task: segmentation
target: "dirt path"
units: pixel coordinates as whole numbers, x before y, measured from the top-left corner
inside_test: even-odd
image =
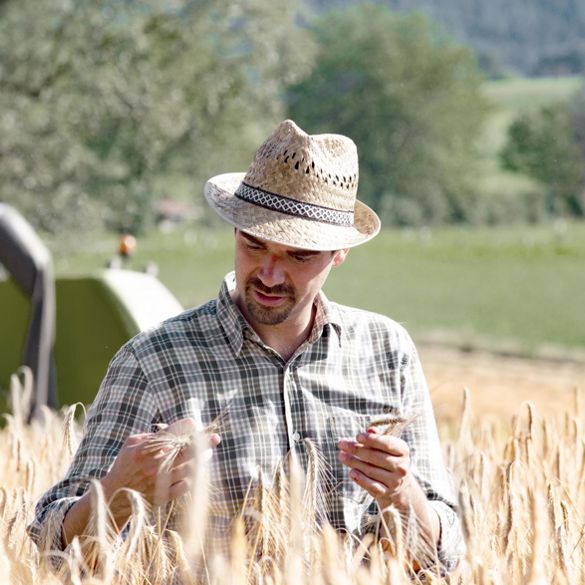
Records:
[[[503,417],[509,419],[517,413],[521,404],[529,400],[535,404],[538,413],[563,412],[566,408],[574,412],[575,398],[575,388],[580,388],[580,401],[585,404],[585,363],[566,362],[547,360],[536,360],[496,355],[484,352],[467,352],[443,347],[420,345],[419,350],[429,385],[437,417],[441,421],[458,420],[462,401],[463,387],[471,389],[472,406],[474,415]]]

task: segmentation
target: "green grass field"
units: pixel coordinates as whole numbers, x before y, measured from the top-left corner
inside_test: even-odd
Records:
[[[547,105],[553,102],[566,100],[569,96],[579,88],[583,81],[580,77],[572,77],[546,78],[513,78],[488,82],[484,86],[483,91],[485,96],[495,105],[500,108],[518,112],[530,108],[534,108]]]
[[[418,340],[429,340],[524,354],[565,354],[559,348],[566,347],[585,352],[585,224],[557,224],[537,227],[463,228],[447,228],[431,231],[385,231],[373,241],[352,251],[345,265],[333,271],[325,290],[331,299],[386,314],[405,324]],[[154,233],[140,240],[129,266],[140,270],[149,262],[156,262],[160,269],[159,277],[174,293],[185,307],[196,305],[216,295],[223,275],[232,267],[233,235],[228,227],[218,230],[181,229],[171,233]],[[55,258],[57,274],[78,274],[102,267],[116,247],[115,236],[105,236],[83,245],[83,252]]]

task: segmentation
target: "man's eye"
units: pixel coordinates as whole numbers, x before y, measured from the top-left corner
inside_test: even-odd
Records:
[[[297,255],[293,254],[292,257],[295,261],[302,263],[304,263],[308,261],[310,257],[302,255]]]

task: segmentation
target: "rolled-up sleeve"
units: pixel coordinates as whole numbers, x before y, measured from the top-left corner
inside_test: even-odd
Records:
[[[70,509],[87,490],[92,479],[101,479],[109,470],[123,443],[130,434],[150,431],[158,415],[157,403],[149,389],[146,377],[129,343],[122,347],[113,359],[85,421],[82,440],[64,479],[52,487],[41,497],[36,506],[34,519],[27,527],[27,532],[43,554],[64,550],[62,529],[64,518]]]
[[[453,571],[457,566],[464,555],[466,550],[457,510],[444,502],[431,499],[430,504],[436,512],[440,520],[441,533],[438,548],[438,559],[447,571]]]
[[[437,548],[437,558],[446,571],[452,571],[464,555],[465,549],[458,512],[457,499],[452,479],[444,464],[441,446],[428,387],[416,349],[411,339],[407,337],[407,350],[402,361],[402,380],[403,404],[406,412],[412,414],[412,421],[405,429],[401,437],[408,443],[412,471],[422,487],[432,508],[436,511],[440,522],[440,537]]]

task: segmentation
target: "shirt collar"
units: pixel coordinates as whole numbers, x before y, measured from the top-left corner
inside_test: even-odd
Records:
[[[234,302],[230,293],[236,288],[235,273],[232,271],[225,276],[220,289],[217,301],[217,314],[219,322],[225,333],[229,343],[236,355],[240,354],[246,336],[261,341],[256,333],[245,319]],[[313,327],[306,343],[311,344],[320,338],[326,326],[330,326],[336,333],[341,346],[341,318],[333,305],[321,290],[316,299],[317,310]]]
[[[217,301],[217,314],[218,320],[225,333],[229,343],[236,355],[240,353],[243,344],[244,330],[251,328],[242,315],[231,297],[230,292],[235,289],[235,273],[232,271],[225,276],[220,289]]]
[[[340,347],[342,338],[341,334],[342,328],[340,316],[334,305],[328,299],[323,291],[320,291],[316,299],[316,307],[317,309],[314,324],[310,335],[307,341],[309,343],[314,343],[323,333],[325,327],[330,327],[337,334]]]

